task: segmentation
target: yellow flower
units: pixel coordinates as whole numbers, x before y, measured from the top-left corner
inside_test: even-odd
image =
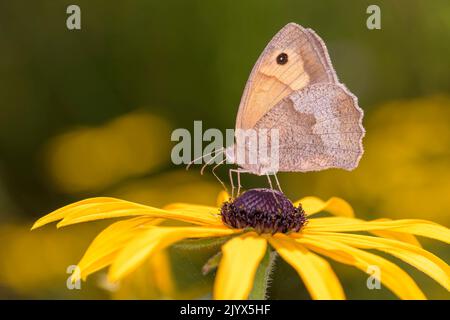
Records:
[[[132,217],[112,224],[97,236],[88,249],[78,265],[83,279],[94,272],[109,266],[108,279],[114,282],[126,277],[148,259],[156,259],[162,251],[178,242],[213,241],[222,242],[220,258],[215,279],[213,295],[214,299],[247,299],[260,283],[254,283],[255,277],[259,277],[261,265],[267,262],[268,253],[273,249],[297,271],[313,299],[345,299],[344,291],[336,275],[324,257],[355,267],[369,274],[373,266],[379,268],[381,276],[373,275],[401,299],[425,299],[425,295],[410,276],[398,266],[386,259],[365,249],[375,249],[391,255],[415,267],[432,278],[450,291],[450,267],[438,257],[423,249],[415,236],[421,236],[450,243],[450,230],[433,222],[415,219],[392,220],[384,219],[366,221],[355,218],[353,210],[349,204],[340,198],[331,198],[327,202],[315,197],[306,197],[292,204],[281,192],[264,189],[252,189],[235,199],[227,201],[228,195],[221,193],[218,200],[220,207],[175,203],[161,209],[113,198],[91,198],[65,206],[39,219],[31,229],[37,228],[48,223],[61,220],[56,226],[60,227],[98,219]],[[331,213],[335,217],[313,217],[322,210]],[[184,223],[180,225],[166,225],[160,223],[167,220],[175,220]]]

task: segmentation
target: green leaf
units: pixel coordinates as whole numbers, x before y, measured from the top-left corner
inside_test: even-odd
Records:
[[[179,250],[192,250],[209,249],[215,247],[220,246],[231,238],[233,236],[227,236],[225,237],[218,237],[199,239],[192,239],[181,241],[177,243],[173,246],[174,249]]]
[[[219,252],[212,256],[205,264],[202,268],[202,274],[205,275],[209,274],[212,270],[216,269],[222,257],[222,253],[220,250]]]

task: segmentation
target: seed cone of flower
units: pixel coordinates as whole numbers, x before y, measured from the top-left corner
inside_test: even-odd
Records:
[[[292,231],[298,232],[304,225],[306,221],[306,217],[300,203],[296,208],[292,203],[282,192],[268,189],[252,189],[235,199],[224,203],[221,209],[222,220],[227,225],[234,228],[254,228],[257,233],[270,233],[274,234],[278,232],[285,233]]]

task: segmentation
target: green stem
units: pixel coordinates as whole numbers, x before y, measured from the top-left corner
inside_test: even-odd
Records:
[[[275,261],[276,253],[268,246],[265,254],[259,266],[255,275],[254,283],[253,288],[249,296],[249,300],[265,300],[267,296],[267,290],[269,285],[270,277],[273,267]]]
[[[173,246],[173,248],[183,250],[198,250],[206,248],[218,247],[230,239],[230,236],[226,236],[224,237],[220,237],[197,239],[190,239],[181,241],[177,243]]]

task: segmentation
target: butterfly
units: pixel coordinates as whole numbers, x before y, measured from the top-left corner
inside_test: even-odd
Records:
[[[363,153],[362,139],[365,133],[362,123],[363,111],[358,105],[358,99],[338,79],[323,40],[312,30],[290,22],[272,38],[256,62],[245,87],[236,118],[236,132],[267,132],[275,129],[278,133],[276,148],[278,152],[276,161],[255,157],[256,161],[248,161],[248,156],[239,157],[240,150],[243,156],[261,152],[261,146],[256,145],[255,150],[249,150],[253,145],[244,140],[239,148],[237,143],[225,149],[225,154],[228,162],[236,164],[240,168],[230,170],[239,173],[245,172],[260,175],[273,174],[277,172],[301,172],[316,171],[332,168],[339,168],[349,170],[356,168]],[[268,137],[264,148],[269,151],[272,140]],[[236,141],[240,139],[236,133]]]
[[[339,168],[349,170],[356,168],[363,153],[362,141],[365,131],[362,125],[363,111],[358,105],[358,99],[339,80],[333,67],[325,43],[313,30],[290,22],[278,32],[267,45],[258,59],[251,72],[243,93],[236,118],[235,143],[223,150],[227,163],[236,164],[238,168],[229,170],[233,195],[234,187],[232,172],[237,173],[239,195],[240,183],[240,173],[248,173],[267,176],[272,189],[272,184],[269,175],[274,175],[279,189],[282,191],[275,173],[280,172],[301,172],[318,171],[331,168]]]

